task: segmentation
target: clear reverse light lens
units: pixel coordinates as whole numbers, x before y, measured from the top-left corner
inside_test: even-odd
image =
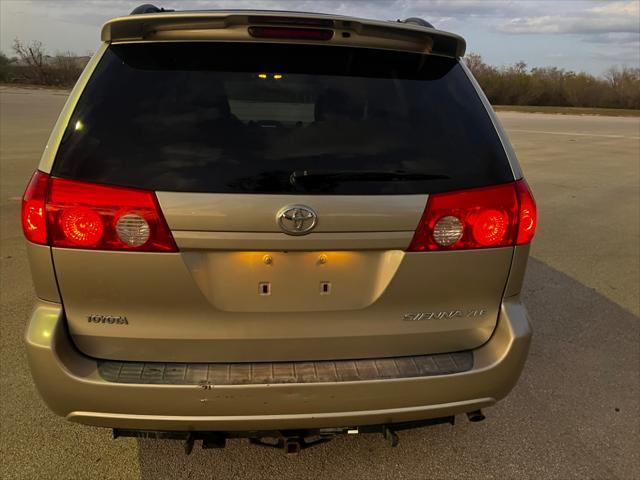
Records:
[[[125,214],[119,218],[116,224],[116,232],[120,240],[127,245],[134,247],[138,247],[143,245],[148,241],[150,234],[150,227],[146,220],[141,216],[134,214]]]
[[[455,216],[449,215],[443,217],[436,222],[433,229],[433,237],[436,243],[445,247],[450,246],[457,242],[462,237],[463,231],[463,226],[460,220]]]

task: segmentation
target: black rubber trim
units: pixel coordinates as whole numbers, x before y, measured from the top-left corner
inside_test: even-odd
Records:
[[[328,361],[239,363],[181,363],[98,361],[98,372],[104,380],[115,383],[138,384],[194,385],[200,384],[227,385],[272,384],[339,382],[363,381],[420,377],[442,375],[465,372],[473,368],[473,353],[469,351],[452,353],[390,358]]]

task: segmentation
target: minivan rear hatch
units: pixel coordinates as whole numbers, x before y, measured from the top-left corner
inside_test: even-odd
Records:
[[[92,248],[53,248],[53,258],[70,332],[80,350],[95,357],[122,360],[203,362],[310,360],[387,357],[468,350],[485,343],[494,329],[512,257],[513,247],[421,252],[407,252],[430,195],[508,183],[514,179],[494,125],[457,59],[434,55],[341,46],[210,42],[136,42],[109,45],[79,100],[60,145],[51,175],[64,179],[154,192],[179,253],[104,250]],[[103,322],[100,318],[126,318],[126,322]],[[299,215],[314,215],[311,224]]]

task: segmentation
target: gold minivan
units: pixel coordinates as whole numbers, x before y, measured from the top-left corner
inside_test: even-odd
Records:
[[[418,19],[392,22],[307,13],[256,11],[172,12],[147,5],[103,25],[101,45],[69,96],[23,199],[22,220],[37,297],[25,338],[34,382],[49,408],[70,421],[114,429],[114,435],[185,439],[188,452],[199,438],[205,447],[223,446],[226,438],[244,437],[294,452],[342,433],[381,432],[395,445],[399,430],[455,420],[455,415],[468,413],[471,420],[483,419],[482,409],[505,397],[520,376],[532,332],[519,295],[536,222],[536,207],[513,151],[490,105],[462,60],[465,40]]]

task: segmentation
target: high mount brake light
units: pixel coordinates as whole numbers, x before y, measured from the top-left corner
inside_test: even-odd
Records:
[[[536,206],[528,186],[523,179],[513,183],[430,195],[425,209],[408,251],[421,251],[471,249],[517,245],[529,243],[534,235],[536,227]]]
[[[310,28],[273,27],[267,26],[263,27],[251,26],[248,29],[250,35],[255,38],[288,39],[313,40],[330,40],[333,36],[333,30],[326,29]]]
[[[330,28],[334,26],[334,21],[330,19],[296,17],[276,16],[260,17],[262,16],[249,16],[247,21],[251,24],[267,24],[271,25],[276,24],[282,24],[292,26],[323,27],[328,27]]]
[[[34,175],[26,190],[23,198],[22,215],[23,231],[27,239],[35,243],[46,244],[56,247],[109,250],[128,250],[152,252],[178,252],[177,247],[163,216],[154,192],[150,191],[101,185],[52,177],[38,171]]]

